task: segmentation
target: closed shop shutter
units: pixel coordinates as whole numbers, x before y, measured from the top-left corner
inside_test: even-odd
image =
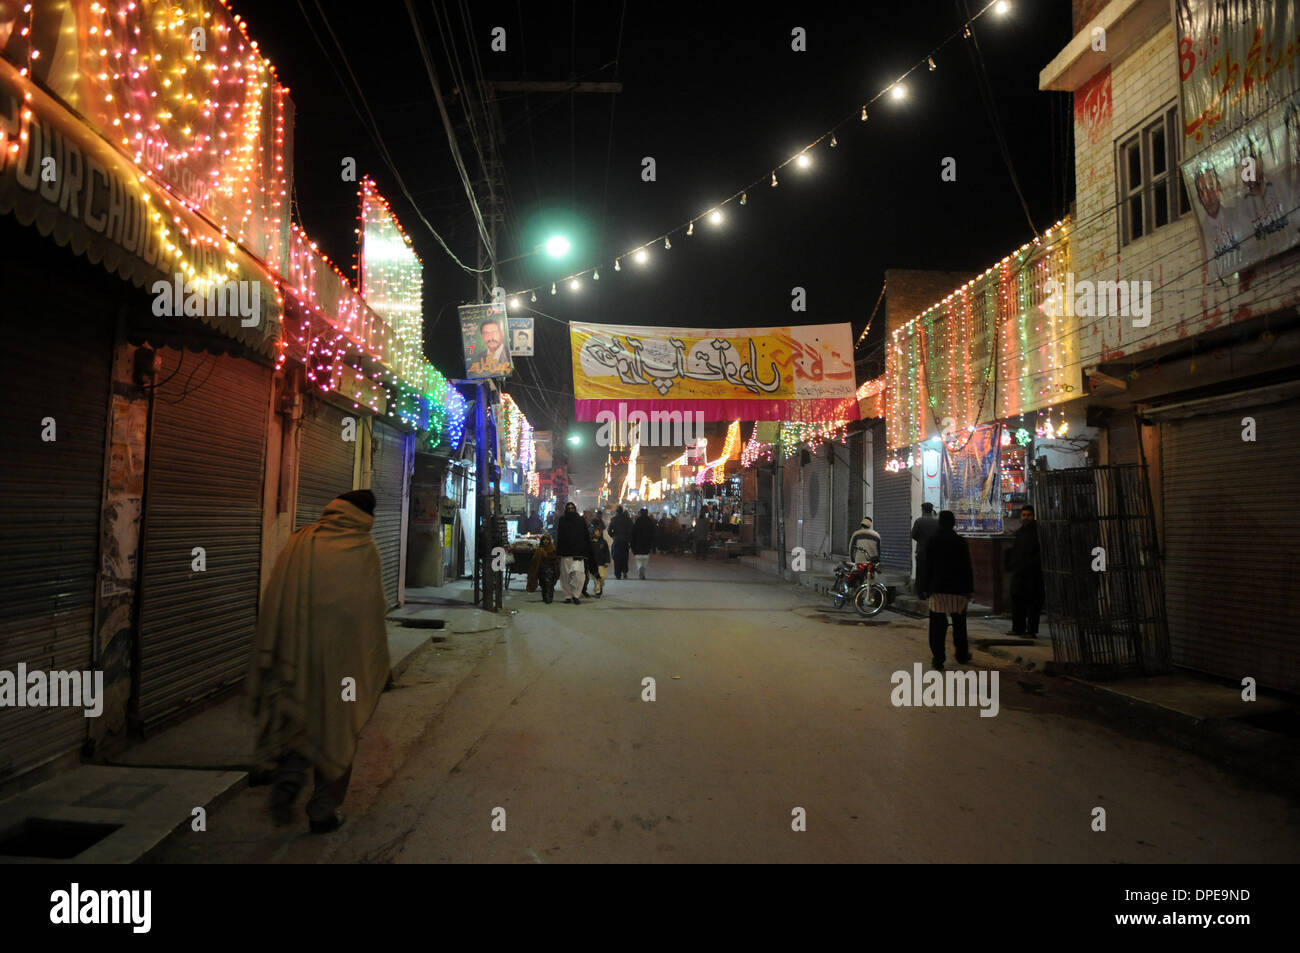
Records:
[[[848,541],[866,511],[867,483],[871,474],[864,474],[864,443],[870,432],[857,431],[849,435],[848,444],[846,450],[848,463],[846,515],[843,548],[837,548],[835,552],[848,557]]]
[[[1166,556],[1166,598],[1172,657],[1176,664],[1238,681],[1247,675],[1257,679],[1259,686],[1300,693],[1300,610],[1294,574],[1300,562],[1300,510],[1289,504],[1300,468],[1300,403],[1290,402],[1161,423],[1163,496]],[[1251,415],[1256,421],[1256,443],[1242,441],[1242,417]]]
[[[853,447],[852,443],[833,442],[829,444],[833,455],[831,470],[831,508],[830,553],[847,555],[848,527],[848,511],[850,468],[849,462]]]
[[[1109,465],[1138,464],[1142,462],[1139,457],[1135,416],[1132,410],[1124,413],[1118,413],[1111,417],[1107,424],[1108,446],[1108,461]]]
[[[829,488],[830,464],[828,444],[820,444],[811,450],[811,461],[803,468],[804,518],[804,546],[809,556],[820,556],[830,552],[829,521],[831,504]]]
[[[299,428],[299,456],[297,500],[295,510],[295,528],[300,528],[316,521],[330,501],[354,488],[354,463],[357,445],[356,432],[362,422],[357,416],[323,401],[317,401],[312,409],[304,415]],[[352,417],[354,424],[346,434],[344,427],[346,417]],[[352,436],[353,440],[344,440],[345,435]]]
[[[376,507],[372,535],[381,554],[383,582],[389,607],[398,603],[398,584],[401,562],[403,505],[407,476],[410,436],[392,426],[376,420],[372,438],[372,488],[376,496]]]
[[[906,468],[894,474],[885,470],[884,465],[888,458],[885,448],[885,426],[883,421],[873,429],[874,442],[873,471],[875,480],[873,513],[873,528],[881,535],[881,563],[888,568],[911,572],[911,544],[910,537],[911,511],[911,474]]]
[[[113,340],[111,311],[90,286],[45,278],[46,271],[11,272],[8,262],[3,269],[6,323],[3,368],[4,489],[0,496],[0,516],[5,530],[0,563],[0,669],[16,673],[20,662],[30,670],[83,672],[91,667],[104,460]],[[88,732],[84,709],[70,707],[17,707],[0,709],[0,782],[79,747]],[[54,440],[42,440],[43,419],[53,418]]]
[[[148,470],[142,543],[138,710],[141,727],[148,732],[245,677],[256,622],[259,595],[265,452],[272,373],[269,369],[240,358],[163,349],[149,437]],[[206,571],[191,571],[195,546],[205,549]]]

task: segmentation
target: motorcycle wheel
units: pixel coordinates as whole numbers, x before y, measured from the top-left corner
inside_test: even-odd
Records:
[[[841,581],[831,592],[832,603],[835,609],[842,609],[848,597],[847,589]]]
[[[885,586],[878,583],[860,587],[854,597],[854,607],[859,614],[866,617],[875,616],[885,608],[888,601],[888,591]]]

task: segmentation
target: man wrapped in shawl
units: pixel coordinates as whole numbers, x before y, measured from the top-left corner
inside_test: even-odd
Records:
[[[318,521],[295,532],[280,555],[263,594],[247,687],[258,726],[257,754],[261,763],[275,762],[271,812],[277,825],[290,823],[293,804],[305,783],[308,767],[315,768],[315,790],[306,808],[312,833],[329,833],[344,823],[339,808],[347,791],[359,735],[374,711],[391,672],[385,621],[387,602],[382,583],[380,554],[371,536],[375,498],[370,490],[353,490],[329,502]]]
[[[550,535],[542,535],[538,546],[534,551],[528,574],[527,592],[534,592],[541,586],[543,601],[548,604],[552,603],[559,566],[559,557]]]

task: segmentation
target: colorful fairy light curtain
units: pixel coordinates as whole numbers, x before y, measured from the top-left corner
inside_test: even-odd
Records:
[[[423,350],[422,280],[423,266],[386,198],[378,192],[374,182],[368,176],[363,178],[359,192],[360,202],[359,246],[357,256],[358,290],[372,310],[382,317],[393,330],[394,340],[390,363],[400,374],[421,358]]]
[[[502,446],[505,452],[507,466],[518,466],[524,474],[535,469],[535,448],[532,428],[523,412],[509,394],[501,394],[501,432]]]
[[[750,436],[740,454],[741,468],[747,468],[758,463],[772,461],[776,441],[780,438],[783,458],[789,458],[803,446],[811,450],[828,441],[842,442],[846,438],[850,420],[832,420],[819,422],[756,422]]]
[[[1078,319],[1051,305],[1050,280],[1063,285],[1070,266],[1068,223],[1056,223],[1040,241],[1030,242],[889,335],[884,392],[887,445],[892,450],[914,446],[933,435],[946,433],[958,445],[977,425],[1056,405],[1071,398],[1077,374]]]

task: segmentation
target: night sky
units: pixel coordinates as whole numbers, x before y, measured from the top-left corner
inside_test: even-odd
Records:
[[[507,290],[539,285],[536,315],[538,356],[505,385],[539,429],[584,433],[587,452],[576,456],[574,481],[585,488],[597,480],[603,456],[591,443],[594,425],[573,426],[566,321],[730,327],[851,322],[855,336],[866,326],[888,267],[980,271],[1032,237],[981,101],[962,26],[987,0],[788,5],[780,14],[738,4],[470,2],[411,0],[472,177],[481,175],[458,90],[460,74],[473,83],[470,40],[487,80],[620,81],[622,94],[501,93],[498,105],[506,136],[501,151],[508,187],[505,230],[498,235],[498,258],[525,254],[556,230],[572,237],[575,248],[562,264],[537,256],[501,266]],[[305,0],[252,4],[231,0],[290,90],[296,109],[294,174],[298,221],[348,273],[356,244],[357,185],[340,179],[341,159],[352,155],[386,194],[424,262],[426,355],[450,378],[464,373],[455,306],[476,299],[476,282],[454,264],[419,218],[348,97],[365,110],[348,75],[350,67],[401,178],[424,216],[464,262],[477,265],[477,233],[404,3],[390,0],[363,3]],[[1040,231],[1065,214],[1073,189],[1068,96],[1038,91],[1037,74],[1071,38],[1069,0],[1014,0],[1009,16],[986,13],[974,27],[1021,187]],[[745,207],[730,205],[725,226],[672,234],[672,250],[654,249],[649,266],[612,270],[613,257],[679,226],[758,178]],[[934,55],[938,69],[913,72],[905,101],[877,101],[866,124],[856,118],[862,104],[954,33],[959,36]],[[822,142],[810,170],[784,169],[774,190],[767,173],[847,116],[834,149]],[[552,280],[600,264],[602,280],[550,295]],[[947,155],[957,159],[957,182],[941,182],[940,163]],[[807,289],[808,311],[790,312],[793,286]],[[792,28],[807,30],[807,52],[791,52]],[[641,181],[641,159],[656,158],[657,182]],[[506,53],[489,49],[496,26],[506,28]],[[861,358],[878,344],[882,318],[858,353]]]

